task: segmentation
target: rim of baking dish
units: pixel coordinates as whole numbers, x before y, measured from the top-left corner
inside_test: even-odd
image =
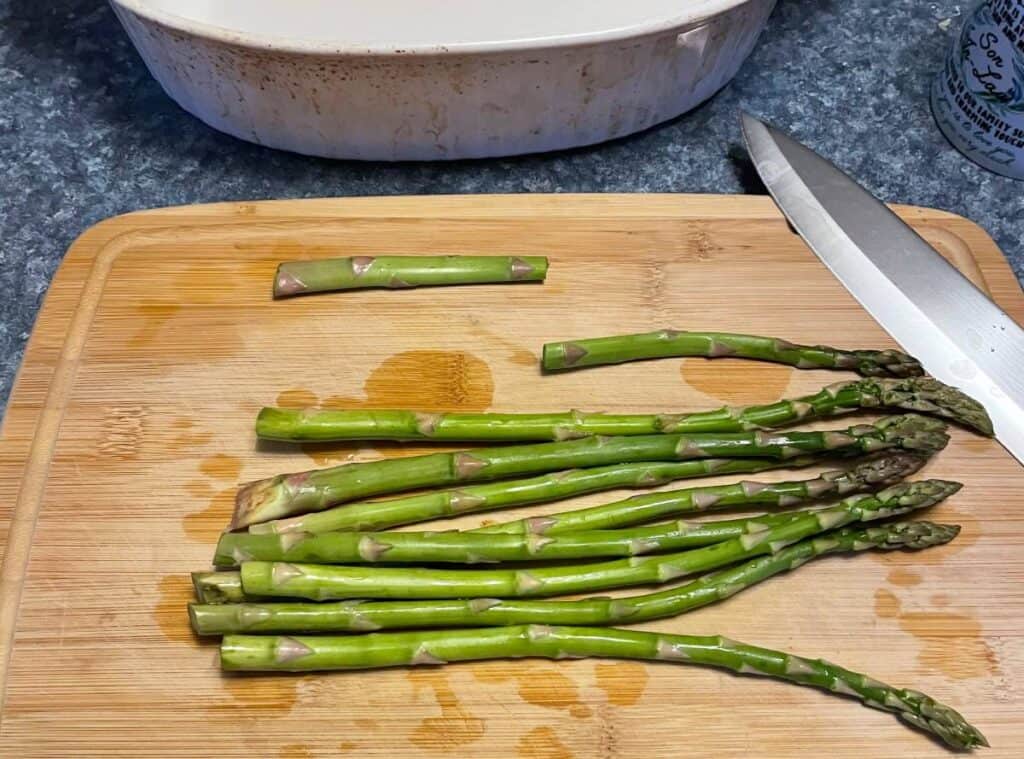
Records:
[[[514,40],[397,45],[381,43],[362,45],[351,43],[341,45],[319,40],[306,40],[245,32],[194,20],[152,7],[147,0],[110,0],[114,4],[140,17],[175,31],[210,40],[236,46],[275,52],[339,56],[356,55],[406,56],[425,55],[433,56],[524,51],[571,47],[607,43],[645,36],[697,24],[755,0],[690,0],[691,5],[677,15],[612,29],[575,34]]]

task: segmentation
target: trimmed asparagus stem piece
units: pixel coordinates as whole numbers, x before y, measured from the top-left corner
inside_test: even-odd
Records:
[[[282,298],[318,292],[372,288],[408,288],[420,286],[429,286],[544,281],[549,263],[546,257],[528,256],[451,256],[367,256],[286,262],[279,265],[274,280],[274,298]]]
[[[216,604],[190,604],[189,611],[193,628],[200,636],[242,632],[263,633],[308,632],[362,632],[383,629],[472,626],[494,626],[537,623],[578,625],[631,624],[678,615],[729,597],[757,583],[825,555],[875,549],[891,550],[900,549],[918,550],[948,542],[958,534],[960,527],[926,522],[899,522],[864,528],[845,528],[801,541],[780,551],[704,576],[685,585],[662,591],[624,598],[588,598],[570,601],[477,599],[473,600],[330,602],[279,602]]]
[[[762,483],[746,481],[731,484],[636,495],[616,502],[537,517],[527,518],[470,530],[470,534],[511,532],[521,534],[535,531],[537,523],[544,525],[544,534],[549,536],[588,530],[608,530],[693,513],[760,504],[789,507],[832,496],[842,496],[879,489],[895,484],[921,468],[926,459],[913,454],[897,452],[864,461],[849,471],[827,471],[813,479],[774,483]]]
[[[474,485],[456,489],[437,491],[385,500],[349,503],[322,511],[251,525],[248,532],[256,534],[296,532],[320,533],[341,530],[373,530],[516,506],[554,501],[579,495],[629,487],[652,487],[678,480],[730,474],[748,474],[782,467],[793,468],[815,465],[824,459],[818,455],[807,455],[782,463],[768,459],[708,459],[679,462],[641,462],[556,472],[532,478]]]
[[[723,407],[712,411],[681,414],[611,414],[579,412],[519,414],[483,413],[430,413],[408,410],[343,410],[262,408],[256,420],[257,437],[283,441],[408,440],[495,442],[566,440],[596,435],[644,435],[662,433],[734,432],[773,428],[859,410],[884,408],[918,412],[948,418],[990,436],[993,428],[984,407],[960,391],[929,377],[898,379],[864,379],[833,384],[812,395],[742,408]]]
[[[460,661],[536,657],[544,658],[589,657],[648,660],[713,666],[744,674],[762,675],[857,698],[867,705],[894,713],[911,725],[939,737],[953,748],[964,749],[988,745],[984,736],[957,712],[917,691],[896,688],[829,662],[763,648],[717,636],[686,636],[599,627],[562,627],[533,625],[477,629],[376,633],[353,636],[271,636],[225,635],[220,648],[221,667],[229,671],[306,671],[363,669],[413,665],[434,665]]]
[[[616,512],[631,520],[643,521],[680,509],[672,504],[671,493],[640,497],[641,505],[627,501],[595,508],[578,520],[571,511],[561,525],[557,517],[535,517],[495,531],[387,532],[353,532],[253,534],[244,532],[222,533],[215,552],[214,565],[229,568],[251,560],[344,564],[378,563],[404,564],[457,563],[464,564],[634,556],[704,546],[746,533],[752,523],[758,530],[786,523],[792,514],[786,513],[694,524],[678,522],[615,530],[583,529],[576,526],[602,517],[608,522]],[[834,491],[835,483],[822,480],[833,488],[808,494],[805,487],[800,497],[787,498],[787,505],[813,499]],[[838,480],[849,487],[846,492],[865,489],[867,476],[856,482],[844,472]],[[721,487],[743,493],[755,488],[753,482]],[[555,535],[550,530],[557,525],[562,528]]]
[[[759,360],[790,365],[802,369],[848,369],[865,376],[898,377],[922,376],[924,372],[917,359],[895,350],[846,350],[825,346],[798,345],[776,338],[739,334],[707,332],[688,332],[665,329],[654,332],[550,343],[543,345],[542,367],[547,372],[665,357],[704,357],[709,358],[732,357]]]
[[[832,507],[793,515],[782,525],[760,529],[756,520],[748,520],[745,534],[706,547],[675,553],[577,565],[531,567],[527,569],[501,568],[486,570],[348,566],[249,561],[241,564],[242,587],[245,595],[306,598],[313,600],[340,600],[348,598],[417,599],[462,598],[537,597],[582,593],[643,584],[663,583],[690,574],[707,571],[757,555],[773,553],[804,538],[854,522],[880,519],[933,505],[959,489],[961,485],[938,479],[893,486],[875,495],[862,494],[850,497]]]
[[[202,604],[213,604],[237,603],[247,599],[243,593],[240,576],[237,572],[225,571],[206,571],[202,572],[193,572],[191,576],[196,597]]]
[[[416,488],[424,488],[483,480],[492,480],[582,466],[597,466],[643,461],[664,461],[727,457],[763,457],[784,460],[810,453],[838,451],[871,453],[892,448],[933,452],[944,447],[948,441],[943,422],[915,414],[885,418],[872,425],[862,424],[843,430],[650,435],[615,437],[591,437],[572,441],[488,448],[344,465],[332,468],[277,476],[249,484],[238,491],[232,529],[300,513],[319,511],[340,502]]]

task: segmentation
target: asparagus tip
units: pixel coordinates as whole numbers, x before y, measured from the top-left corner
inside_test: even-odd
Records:
[[[862,380],[860,387],[866,392],[877,397],[884,406],[940,416],[954,421],[987,436],[994,435],[991,420],[982,404],[955,387],[947,385],[931,377],[911,377],[902,379],[874,379]]]

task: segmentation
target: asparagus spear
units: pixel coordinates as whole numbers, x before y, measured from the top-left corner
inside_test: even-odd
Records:
[[[895,350],[846,350],[825,346],[805,346],[774,338],[740,334],[705,332],[688,332],[666,329],[649,333],[604,337],[544,344],[542,366],[546,372],[664,357],[736,357],[786,364],[802,369],[849,369],[865,376],[900,377],[922,376],[924,372],[917,359]]]
[[[511,532],[519,534],[533,532],[538,524],[544,526],[544,534],[549,536],[588,530],[607,530],[691,513],[761,504],[789,507],[835,495],[846,495],[880,489],[896,483],[918,470],[925,462],[925,458],[904,452],[892,452],[862,462],[849,471],[826,471],[814,479],[775,483],[742,482],[724,485],[636,495],[613,503],[518,520],[474,529],[470,533],[490,533]]]
[[[990,436],[992,432],[991,422],[982,406],[964,393],[927,376],[902,379],[866,379],[836,383],[814,394],[769,404],[739,408],[723,407],[712,411],[683,414],[609,414],[574,411],[555,413],[517,414],[483,413],[429,413],[407,410],[342,410],[263,408],[257,416],[256,431],[259,438],[285,441],[412,440],[495,442],[565,440],[595,435],[643,435],[661,433],[732,432],[781,427],[798,422],[864,409],[899,409],[946,417]]]
[[[215,550],[214,563],[219,568],[235,567],[246,561],[281,561],[323,564],[404,564],[449,563],[465,564],[598,558],[613,556],[630,556],[711,545],[733,537],[786,523],[803,510],[693,524],[681,521],[620,530],[598,530],[571,532],[555,537],[548,536],[543,518],[531,520],[521,532],[490,533],[449,531],[433,532],[351,532],[254,534],[245,532],[222,533]]]
[[[596,466],[643,461],[660,461],[726,457],[762,457],[786,460],[803,454],[836,451],[859,451],[867,453],[893,448],[933,452],[944,447],[948,441],[943,422],[916,415],[888,417],[872,425],[860,424],[844,430],[822,431],[754,432],[682,435],[668,434],[626,437],[593,437],[563,442],[489,448],[345,465],[327,469],[280,475],[248,484],[238,491],[232,529],[296,514],[319,511],[340,502],[416,488],[511,477],[580,466]]]
[[[548,266],[548,258],[532,256],[356,256],[358,257],[285,262],[279,265],[274,282],[274,298],[282,298],[317,292],[371,288],[405,288],[423,286],[544,281]]]
[[[784,523],[776,526],[756,530],[706,547],[675,553],[577,565],[482,570],[344,566],[248,561],[241,564],[242,587],[245,595],[307,598],[313,600],[339,600],[349,598],[404,598],[409,599],[531,597],[553,596],[653,583],[662,583],[685,575],[711,570],[749,557],[774,552],[804,538],[857,521],[868,521],[901,514],[937,503],[960,488],[960,484],[938,480],[930,480],[894,486],[875,495],[859,494],[828,508],[794,515]],[[538,540],[543,539],[543,532],[535,533]]]
[[[372,530],[515,506],[553,501],[580,495],[625,487],[652,487],[676,480],[728,474],[753,473],[784,466],[793,468],[813,465],[823,461],[820,455],[809,455],[789,460],[783,464],[769,459],[742,458],[734,459],[708,459],[679,462],[642,462],[555,472],[532,478],[472,485],[457,489],[437,491],[385,500],[351,503],[317,512],[251,525],[248,531],[254,534],[296,532],[318,533],[339,530]],[[743,501],[756,504],[759,500]]]
[[[241,540],[249,551],[240,550],[237,541],[229,539],[218,543],[216,559],[222,566],[217,572],[193,573],[205,583],[204,594],[196,593],[202,602],[215,604],[234,602],[253,596],[241,591],[241,572],[233,572],[228,567],[254,561],[280,561],[280,554],[288,554],[286,560],[292,562],[305,560],[311,563],[335,563],[324,557],[340,555],[340,549],[335,545],[334,536],[365,536],[367,533],[326,533],[315,535],[286,533],[275,535],[254,535],[255,541]],[[647,533],[655,533],[685,548],[709,546],[746,535],[759,534],[766,530],[789,524],[793,521],[830,507],[821,506],[814,508],[692,524],[684,521],[655,525],[645,529]],[[472,535],[487,555],[465,552],[465,541],[461,542],[462,552],[458,557],[462,563],[486,563],[497,552],[486,545],[494,535]],[[530,530],[528,540],[536,544],[546,539],[546,533]],[[364,551],[370,559],[378,549],[374,544],[364,542]],[[353,554],[349,543],[343,539],[338,541],[345,550],[345,557]],[[313,542],[290,550],[292,544],[316,538]],[[459,535],[470,534],[450,531],[447,535],[457,540]],[[359,557],[355,563],[368,563],[367,558]],[[379,533],[389,538],[399,533]],[[538,530],[543,530],[543,523],[535,523]],[[609,533],[594,531],[586,534],[591,535]],[[229,533],[238,536],[252,535],[248,533]],[[507,549],[508,541],[504,540],[501,545]],[[517,536],[512,537],[518,543],[522,542]],[[435,555],[444,556],[441,549]]]
[[[221,534],[213,561],[219,567],[231,567],[251,560],[346,564],[378,563],[402,564],[457,563],[462,564],[625,557],[705,546],[748,532],[786,523],[796,511],[695,524],[680,521],[619,530],[567,529],[556,518],[540,517],[520,521],[521,528],[490,532],[449,530],[440,532],[351,532],[255,534],[240,532]],[[662,499],[654,503],[662,513],[669,505]],[[607,513],[610,507],[605,506],[587,511]],[[574,519],[571,511],[564,522],[586,522]],[[557,525],[563,528],[554,535],[550,529]],[[652,501],[659,495],[641,497]],[[633,516],[642,509],[633,506]],[[657,509],[647,507],[648,514]],[[733,486],[742,491],[743,485]]]
[[[731,640],[720,636],[685,636],[602,627],[556,627],[541,625],[500,627],[496,628],[377,633],[353,636],[273,636],[225,635],[220,648],[221,667],[228,671],[302,671],[363,669],[413,665],[433,665],[459,661],[534,657],[556,659],[567,657],[596,657],[689,663],[728,669],[738,673],[768,676],[858,698],[866,705],[892,712],[913,726],[937,736],[953,748],[964,749],[988,745],[983,735],[954,710],[916,691],[897,688],[823,660],[815,660]]]
[[[959,527],[925,522],[900,522],[859,529],[845,528],[801,541],[772,554],[755,558],[741,565],[709,574],[682,586],[626,598],[589,598],[568,601],[550,600],[489,599],[421,601],[210,603],[190,604],[189,611],[193,629],[201,636],[240,632],[269,633],[304,632],[365,632],[370,630],[456,626],[493,626],[536,623],[581,625],[630,624],[678,615],[724,599],[772,576],[796,568],[813,559],[830,554],[855,552],[872,548],[917,550],[949,542],[959,533]]]

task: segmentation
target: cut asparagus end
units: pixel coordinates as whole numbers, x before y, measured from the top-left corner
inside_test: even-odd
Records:
[[[201,602],[205,604],[215,604],[236,603],[244,600],[240,574],[236,571],[206,571],[204,572],[193,572],[191,576],[196,597]]]
[[[273,296],[275,299],[295,296],[306,292],[307,288],[303,281],[298,277],[298,272],[293,271],[296,262],[287,262],[279,265],[277,268],[274,279]]]
[[[235,509],[228,529],[234,530],[288,515],[288,504],[292,491],[289,481],[304,474],[280,475],[249,483],[240,488],[235,497]]]

